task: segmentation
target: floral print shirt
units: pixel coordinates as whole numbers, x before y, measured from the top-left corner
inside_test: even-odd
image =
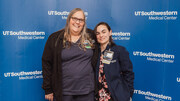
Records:
[[[104,64],[102,62],[102,57],[101,55],[100,62],[99,70],[98,85],[98,93],[97,100],[100,101],[113,101],[110,93],[108,87],[106,79],[105,74],[103,70]]]

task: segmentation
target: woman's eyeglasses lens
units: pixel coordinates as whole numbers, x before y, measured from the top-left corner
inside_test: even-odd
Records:
[[[71,17],[73,21],[77,22],[78,20],[81,24],[82,23],[86,20],[83,19],[80,19],[75,17]]]

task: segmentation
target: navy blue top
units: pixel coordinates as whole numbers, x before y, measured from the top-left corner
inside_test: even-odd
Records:
[[[129,101],[131,96],[133,96],[134,88],[134,77],[133,66],[131,61],[129,57],[129,53],[126,49],[125,47],[116,45],[111,46],[111,48],[108,44],[105,50],[110,50],[115,53],[114,54],[112,60],[110,64],[103,64],[103,71],[106,77],[106,81],[108,86],[108,88],[114,101]],[[101,51],[99,47],[99,55],[96,70],[96,80],[98,80],[99,74],[100,56],[102,53],[103,55],[105,51],[104,50],[101,54]]]
[[[79,41],[79,39],[76,43],[72,43],[70,48],[64,48],[62,51],[62,62],[63,84],[63,94],[66,95],[74,95],[87,94],[92,91],[94,90],[94,73],[93,68],[91,64],[91,59],[93,55],[93,50],[91,49],[86,49],[86,51],[83,50],[85,49],[80,48],[79,44],[78,46]]]

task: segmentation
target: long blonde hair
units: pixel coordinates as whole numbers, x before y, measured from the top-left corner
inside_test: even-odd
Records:
[[[63,46],[64,48],[68,47],[68,49],[71,45],[71,40],[70,42],[71,38],[70,31],[70,26],[69,26],[71,18],[73,14],[79,11],[82,11],[84,16],[84,20],[85,19],[85,15],[83,10],[79,8],[76,8],[72,10],[69,14],[67,18],[65,28],[65,32],[63,42]],[[86,27],[87,29],[86,24],[86,19],[84,22],[84,25],[81,32],[80,31],[81,36],[80,40],[79,47],[82,47],[85,51],[85,47],[84,44],[83,44],[85,40],[89,40],[90,41],[90,45],[92,45],[91,48],[93,45],[92,40],[86,31]]]

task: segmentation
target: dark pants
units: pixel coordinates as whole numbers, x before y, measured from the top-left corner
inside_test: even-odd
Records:
[[[92,93],[81,95],[63,95],[63,101],[94,101],[94,92],[90,92]],[[57,101],[55,99],[52,101]]]

